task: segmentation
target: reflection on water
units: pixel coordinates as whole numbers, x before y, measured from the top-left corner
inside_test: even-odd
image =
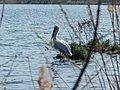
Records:
[[[37,37],[33,31],[38,32],[41,37],[47,42],[49,41],[54,25],[56,25],[60,26],[61,31],[59,33],[59,37],[65,39],[69,42],[71,42],[70,39],[69,35],[67,31],[68,30],[72,33],[73,33],[69,26],[68,25],[64,17],[64,16],[60,10],[59,6],[55,5],[18,5],[20,4],[15,5],[15,4],[11,5],[7,4],[5,7],[4,17],[3,19],[2,26],[0,29],[0,52],[1,50],[0,57],[0,87],[1,89],[12,90],[33,90],[34,88],[33,83],[35,84],[35,88],[38,89],[38,85],[37,83],[39,72],[39,67],[43,64],[47,65],[50,69],[53,77],[52,77],[54,81],[54,87],[59,88],[58,90],[70,90],[73,86],[78,76],[80,71],[83,64],[83,62],[79,62],[76,64],[74,64],[73,60],[71,64],[70,61],[61,62],[59,59],[55,59],[52,57],[56,56],[57,52],[55,50],[48,46],[46,44],[42,39],[38,38]],[[72,26],[76,26],[77,22],[88,17],[87,10],[87,6],[83,5],[79,6],[80,5],[70,6],[64,5],[63,7],[67,12],[70,19]],[[80,86],[79,90],[83,90],[82,89],[88,80],[97,74],[96,69],[99,70],[99,66],[96,66],[96,63],[102,64],[102,61],[98,60],[101,59],[101,58],[99,54],[94,55],[98,59],[96,60],[91,60],[86,72],[84,78],[80,84]],[[107,21],[105,18],[111,19],[108,15],[107,8],[107,6],[103,6],[102,9],[100,23],[99,32],[104,31],[110,30],[110,20]],[[93,86],[90,82],[89,84],[85,89],[87,90],[91,88],[91,90],[92,90],[94,86],[97,90],[100,90],[100,85],[98,81],[98,77],[97,77],[92,80]],[[97,6],[92,6],[92,9],[95,10]],[[30,70],[31,68],[32,75],[30,74]],[[111,34],[110,37],[108,34],[108,38],[111,38]],[[34,81],[32,83],[32,77]],[[106,24],[101,24],[104,22]],[[48,49],[45,48],[46,45]],[[105,60],[109,60],[109,58]],[[106,83],[106,87],[108,87]]]

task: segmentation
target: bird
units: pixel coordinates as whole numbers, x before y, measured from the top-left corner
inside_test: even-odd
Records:
[[[71,49],[70,45],[68,43],[61,39],[57,38],[57,34],[59,30],[59,27],[58,26],[54,26],[54,29],[52,35],[51,40],[53,44],[53,47],[61,52],[59,53],[62,54],[66,57],[68,57],[72,56]]]

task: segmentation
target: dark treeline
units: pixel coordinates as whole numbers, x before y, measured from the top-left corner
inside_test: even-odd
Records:
[[[5,3],[12,3],[15,4],[13,3],[20,4],[87,4],[88,2],[88,0],[5,0]],[[112,1],[110,0],[102,0],[103,5],[104,4],[107,4]],[[97,4],[98,0],[89,0],[91,4]],[[0,3],[3,3],[4,0],[0,0]],[[120,0],[118,0],[118,1],[119,1]]]

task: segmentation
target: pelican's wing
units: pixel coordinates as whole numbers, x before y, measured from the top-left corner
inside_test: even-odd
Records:
[[[72,56],[71,49],[68,43],[67,43],[63,40],[61,40],[57,39],[54,43],[54,47],[64,54],[69,55],[67,56]]]
[[[68,47],[71,51],[71,48],[69,44],[63,40],[58,40],[65,45],[67,46],[65,47]]]

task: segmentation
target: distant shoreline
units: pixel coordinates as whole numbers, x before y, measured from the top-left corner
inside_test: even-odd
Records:
[[[87,0],[86,2],[84,1],[72,2],[68,0],[68,2],[29,2],[31,1],[27,2],[11,2],[9,1],[8,3],[8,1],[4,3],[7,4],[43,4],[48,5],[52,4],[55,5],[53,4],[57,5],[61,5],[59,4],[64,5],[88,5],[88,4]],[[90,5],[97,5],[98,3],[99,2],[92,1],[91,0]],[[101,2],[101,5],[108,5],[112,3],[109,2]],[[4,2],[1,1],[0,4],[3,4]],[[120,4],[120,2],[118,3],[117,4],[117,5]]]
[[[42,5],[89,5],[86,3],[62,3],[64,4],[52,3],[53,4],[49,3],[4,3],[7,4],[34,4],[39,5],[37,4]],[[90,5],[99,5],[96,3],[90,3]],[[100,4],[103,5],[109,5],[111,4],[105,3]],[[0,3],[0,4],[4,4],[2,3]],[[116,5],[118,5],[117,3]]]
[[[2,0],[1,2],[0,0],[0,4],[4,4],[2,3],[9,4],[46,4],[44,5],[51,4],[55,4],[60,5],[58,4],[65,5],[88,5],[88,1],[86,0],[57,0],[59,1],[55,0]],[[98,4],[98,0],[90,0],[89,4],[90,2],[90,5],[97,5]],[[101,5],[108,5],[112,3],[112,1],[104,1],[102,0],[101,3]],[[120,4],[120,1],[116,1],[117,4]]]

